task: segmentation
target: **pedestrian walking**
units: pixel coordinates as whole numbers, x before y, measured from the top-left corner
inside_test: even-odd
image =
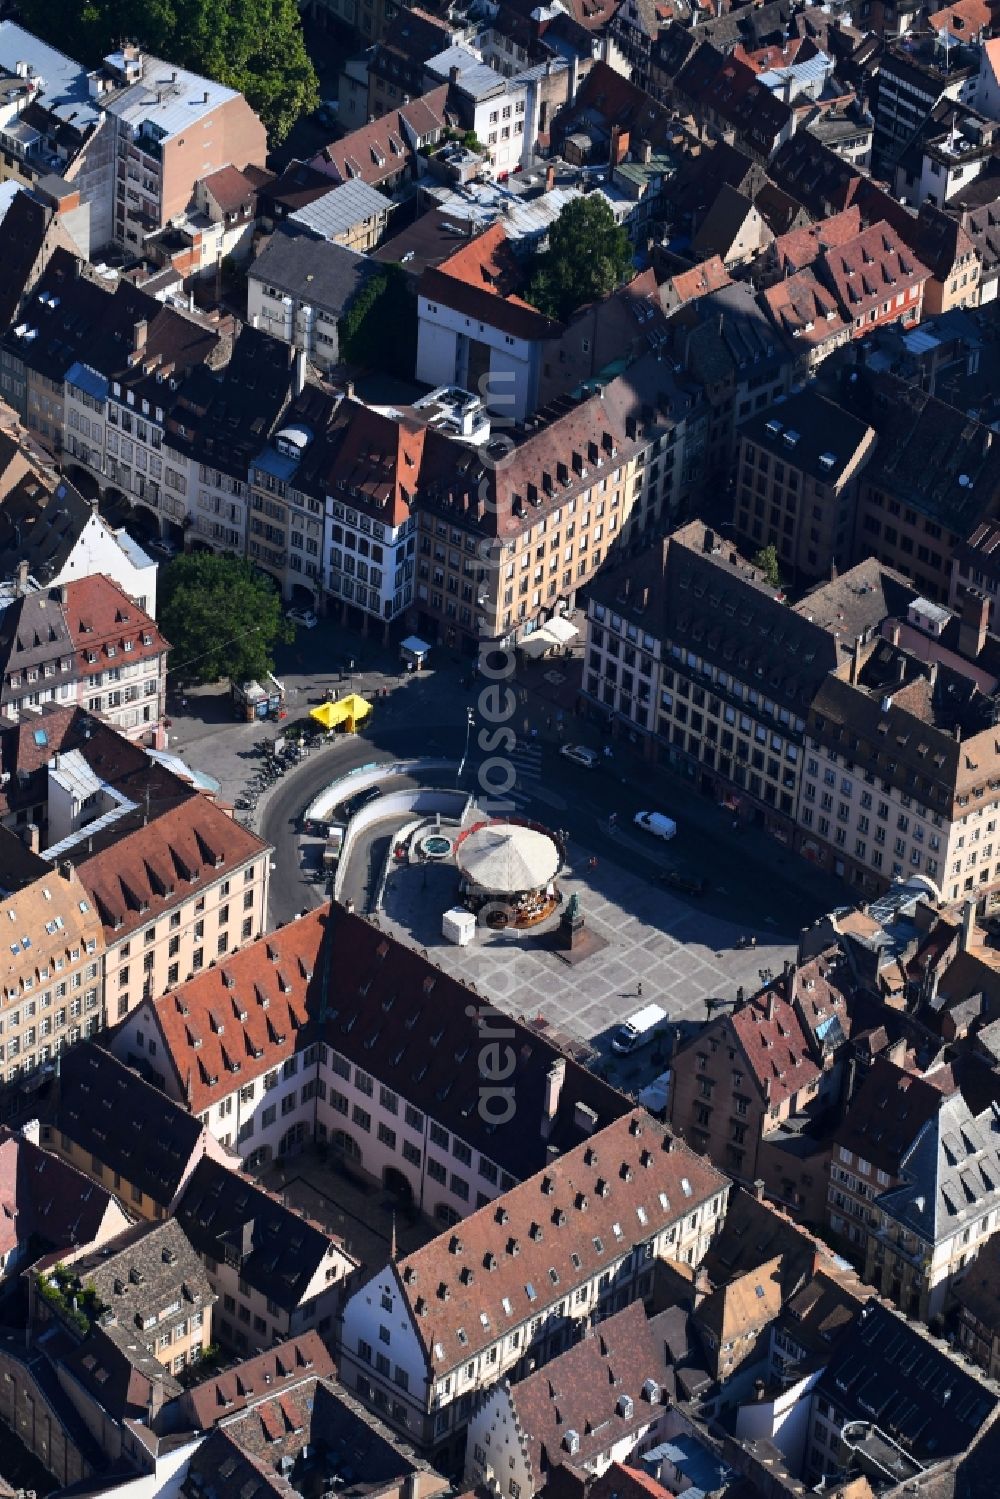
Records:
[[[588,861],[588,869],[592,872],[596,870],[598,865],[598,859],[592,855]]]
[[[642,981],[640,979],[637,983],[637,990],[636,988],[637,997],[642,997],[643,987]]]

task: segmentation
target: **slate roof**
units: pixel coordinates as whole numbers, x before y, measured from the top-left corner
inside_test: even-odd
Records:
[[[0,1254],[4,1255],[36,1238],[39,1250],[68,1251],[71,1246],[91,1243],[99,1232],[111,1211],[119,1216],[113,1194],[67,1163],[5,1127],[0,1132]]]
[[[200,1255],[238,1267],[240,1278],[290,1314],[303,1303],[314,1277],[325,1267],[341,1270],[347,1255],[339,1239],[285,1205],[243,1174],[212,1160],[204,1159],[196,1167],[175,1210],[176,1220]]]
[[[25,695],[25,673],[30,669],[41,669],[44,665],[75,657],[75,651],[65,615],[60,589],[36,591],[16,598],[0,613],[0,669],[4,673],[0,701],[5,705],[13,700],[20,701]],[[15,678],[17,685],[12,685],[11,677]],[[76,674],[68,680],[75,681]]]
[[[1000,1113],[994,1106],[974,1116],[959,1092],[945,1098],[918,1132],[911,1147],[903,1154],[899,1170],[905,1184],[888,1190],[877,1198],[877,1207],[895,1221],[903,1223],[926,1242],[935,1243],[985,1215],[1000,1202]]]
[[[333,905],[329,912],[330,948],[325,1040],[330,1047],[395,1091],[517,1179],[541,1168],[553,1147],[563,1151],[577,1145],[587,1132],[575,1118],[578,1105],[596,1115],[598,1130],[621,1118],[630,1106],[624,1096],[519,1021],[485,1007],[482,1026],[503,1025],[516,1055],[517,1113],[508,1124],[487,1124],[478,1111],[478,1074],[466,1062],[477,1055],[482,1042],[476,995],[414,950],[384,934],[368,922]],[[552,1066],[563,1059],[566,1067],[555,1118],[544,1136],[542,1130],[546,1081]]]
[[[233,953],[153,1002],[156,1020],[177,1083],[193,1114],[202,1114],[216,1102],[279,1065],[303,1045],[305,1031],[318,1010],[323,976],[322,946],[329,913],[323,907],[297,919]]]
[[[873,1422],[883,1431],[890,1431],[912,1457],[927,1466],[962,1454],[997,1407],[997,1396],[946,1352],[937,1348],[923,1331],[873,1298],[859,1311],[851,1328],[845,1330],[815,1388],[815,1395],[831,1402],[837,1411],[868,1425]]]
[[[647,571],[640,575],[633,562],[601,575],[592,585],[593,596],[640,622],[643,629],[688,648],[725,671],[749,671],[752,663],[770,696],[801,717],[839,658],[834,635],[786,606],[771,586],[730,544],[720,545],[713,531],[697,520],[677,529],[647,560]]]
[[[138,1187],[154,1201],[168,1207],[176,1195],[193,1160],[204,1151],[204,1131],[199,1121],[91,1041],[81,1041],[61,1054],[59,1082],[50,1105],[52,1128],[66,1135],[87,1156],[95,1156],[106,1169]]]
[[[515,1384],[509,1396],[526,1440],[529,1471],[535,1482],[550,1481],[553,1471],[568,1462],[582,1468],[609,1448],[636,1436],[641,1429],[660,1418],[664,1361],[648,1323],[641,1300],[589,1329],[582,1340],[540,1369]],[[564,1439],[568,1431],[576,1431],[580,1443],[572,1458]]]
[[[833,1135],[835,1147],[845,1148],[895,1179],[900,1175],[901,1162],[928,1121],[936,1115],[943,1102],[943,1090],[930,1079],[906,1071],[883,1056],[876,1059],[852,1099],[844,1119]]]
[[[847,466],[852,463],[871,430],[864,422],[813,390],[809,389],[791,395],[779,404],[771,406],[747,419],[740,427],[740,436],[775,454],[778,461],[807,474],[819,483],[833,486],[839,483]],[[798,435],[794,448],[789,448],[783,438],[792,431]],[[820,462],[821,458],[833,456],[833,464]],[[768,423],[780,426],[778,431],[769,430]]]
[[[45,585],[65,567],[86,526],[96,511],[65,478],[28,471],[0,502],[0,577],[13,578],[21,561],[27,561],[30,577]],[[6,434],[0,433],[0,453],[12,441]]]
[[[471,1359],[529,1316],[540,1315],[606,1266],[628,1255],[635,1245],[678,1222],[728,1188],[727,1178],[641,1110],[634,1110],[494,1201],[398,1263],[396,1270],[406,1308],[436,1378]]]
[[[251,278],[298,298],[307,300],[338,319],[348,308],[375,270],[367,257],[338,244],[292,228],[290,224],[278,228],[249,268],[248,274]]]
[[[892,495],[906,496],[906,504],[955,532],[969,534],[989,508],[988,498],[1000,484],[1000,446],[983,425],[949,404],[890,374],[874,377],[861,368],[855,380],[845,380],[838,393],[838,403],[869,421],[878,433],[878,447],[865,475],[867,482]],[[973,482],[965,486],[958,481],[963,473]]]
[[[172,1217],[161,1223],[140,1222],[98,1248],[73,1260],[69,1269],[82,1285],[93,1286],[99,1301],[109,1309],[116,1322],[151,1347],[155,1339],[142,1331],[152,1319],[158,1324],[164,1311],[178,1302],[191,1310],[210,1307],[216,1298],[202,1264],[177,1220]]]
[[[777,1320],[779,1327],[787,1330],[787,1336],[805,1349],[807,1360],[812,1356],[825,1362],[841,1334],[850,1327],[860,1307],[868,1298],[868,1288],[853,1275],[835,1274],[820,1268],[803,1287],[790,1297]]]

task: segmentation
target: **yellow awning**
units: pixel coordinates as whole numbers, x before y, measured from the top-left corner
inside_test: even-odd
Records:
[[[350,732],[354,732],[358,723],[372,711],[372,705],[360,695],[351,693],[339,701],[325,703],[316,708],[310,710],[310,716],[328,730],[342,725]]]
[[[342,720],[344,713],[342,704],[330,701],[310,710],[310,717],[316,721],[323,727],[329,730]]]

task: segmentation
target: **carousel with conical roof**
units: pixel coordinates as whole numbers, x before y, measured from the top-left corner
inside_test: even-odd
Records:
[[[463,905],[489,926],[527,928],[546,920],[556,909],[561,898],[554,882],[563,862],[563,850],[553,833],[536,823],[507,819],[487,819],[468,827],[455,842],[454,857],[461,880],[460,892]]]

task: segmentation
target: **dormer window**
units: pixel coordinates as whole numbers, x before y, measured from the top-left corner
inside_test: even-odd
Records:
[[[108,657],[111,658],[115,656],[117,652],[117,647],[113,644],[108,644],[106,648]]]

